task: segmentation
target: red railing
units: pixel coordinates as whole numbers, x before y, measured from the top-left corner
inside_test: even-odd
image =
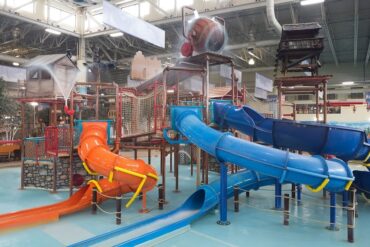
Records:
[[[49,155],[57,156],[61,154],[63,155],[65,154],[69,154],[70,148],[69,126],[50,126],[45,129],[45,152]]]

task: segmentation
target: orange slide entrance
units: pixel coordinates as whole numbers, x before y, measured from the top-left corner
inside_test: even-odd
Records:
[[[115,196],[131,192],[135,193],[130,201],[126,204],[126,207],[130,206],[140,192],[144,194],[155,187],[157,180],[157,175],[155,169],[141,160],[132,160],[118,155],[111,152],[107,143],[107,123],[101,122],[89,122],[83,124],[83,128],[78,149],[79,156],[84,163],[88,172],[95,173],[108,177],[97,181],[90,181],[89,184],[82,188],[65,201],[50,205],[0,215],[0,230],[7,230],[13,228],[44,223],[52,221],[58,220],[60,216],[77,212],[90,206],[92,197],[92,188],[96,187],[100,193],[109,196]],[[98,203],[106,199],[98,193]]]

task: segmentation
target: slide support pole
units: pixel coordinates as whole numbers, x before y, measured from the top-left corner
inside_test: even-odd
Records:
[[[275,185],[275,205],[274,209],[279,210],[283,207],[281,207],[282,195],[282,185],[278,182],[280,181],[276,180]]]
[[[216,222],[218,223],[216,224],[223,225],[229,225],[230,223],[227,219],[227,166],[222,161],[220,164],[220,200],[219,204],[220,210],[220,220]]]
[[[332,192],[330,192],[330,224],[327,228],[328,230],[335,231],[339,230],[336,226],[336,193]]]
[[[342,194],[342,199],[343,197],[342,201],[342,205],[343,207],[347,207],[348,205],[348,199],[349,191],[343,191]]]
[[[300,184],[295,185],[297,186],[297,204],[298,206],[302,205],[302,185]]]

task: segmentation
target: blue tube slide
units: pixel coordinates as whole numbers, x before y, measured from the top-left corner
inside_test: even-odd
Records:
[[[352,172],[344,161],[337,159],[326,160],[320,156],[304,156],[261,145],[234,137],[230,132],[223,133],[215,130],[209,127],[201,121],[195,109],[191,109],[188,107],[177,106],[172,112],[173,114],[172,119],[175,124],[176,130],[181,132],[189,141],[213,156],[221,162],[229,162],[237,165],[278,179],[281,184],[286,182],[310,185],[313,188],[324,188],[331,192],[340,192],[348,188],[354,178]]]
[[[134,246],[148,241],[181,228],[188,225],[193,221],[208,213],[211,209],[215,208],[219,201],[220,191],[220,181],[216,181],[208,185],[203,185],[184,202],[179,208],[164,214],[153,217],[143,221],[108,232],[80,242],[70,245],[70,247],[78,247],[95,245],[108,246]],[[242,171],[242,172],[228,176],[227,196],[230,197],[233,195],[233,187],[238,186],[245,190],[257,189],[262,186],[272,185],[275,180],[271,177],[258,174],[252,171]]]
[[[224,128],[231,128],[236,129],[247,135],[251,136],[255,142],[261,142],[267,144],[272,145],[276,148],[286,148],[308,152],[319,155],[329,154],[334,155],[341,159],[346,161],[351,160],[363,160],[367,161],[370,149],[370,145],[368,142],[366,132],[346,127],[341,127],[315,123],[306,123],[288,120],[282,120],[266,118],[253,109],[248,106],[244,106],[241,108],[229,104],[214,102],[214,120],[217,125]]]

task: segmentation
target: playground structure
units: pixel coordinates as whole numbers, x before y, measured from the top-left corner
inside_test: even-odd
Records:
[[[336,230],[336,193],[342,194],[350,220],[353,220],[356,203],[355,193],[351,187],[354,177],[347,163],[350,158],[368,162],[369,146],[363,132],[324,125],[306,124],[266,118],[247,106],[237,108],[246,100],[245,89],[240,92],[234,73],[234,63],[230,57],[193,47],[202,53],[180,59],[175,66],[164,68],[163,72],[136,88],[121,88],[114,83],[79,82],[74,84],[67,100],[41,97],[20,99],[22,112],[22,172],[21,189],[26,188],[25,181],[31,166],[47,169],[40,165],[46,162],[51,174],[52,186],[47,188],[55,192],[67,184],[71,197],[64,202],[44,207],[0,215],[0,229],[10,228],[55,220],[64,215],[76,212],[92,205],[93,213],[97,210],[99,203],[113,197],[117,202],[117,224],[121,223],[121,195],[127,193],[134,193],[126,205],[128,208],[137,197],[143,198],[141,212],[146,212],[146,194],[159,182],[158,208],[164,210],[166,199],[166,156],[170,154],[170,172],[174,168],[175,185],[174,192],[180,192],[179,178],[180,150],[190,149],[191,176],[193,174],[193,163],[196,162],[196,191],[179,208],[132,225],[77,243],[72,246],[86,246],[119,236],[127,236],[124,242],[117,242],[118,246],[130,246],[140,244],[189,224],[219,205],[220,209],[218,224],[226,226],[230,223],[227,216],[227,199],[233,196],[236,204],[239,193],[269,185],[275,185],[275,209],[282,209],[282,184],[292,184],[292,190],[300,199],[301,185],[305,184],[311,192],[326,190],[331,193],[329,230]],[[50,126],[46,127],[43,136],[28,137],[26,126],[25,106],[29,101],[50,104]],[[221,98],[211,97],[210,80],[211,67],[223,64],[230,65],[230,88]],[[323,83],[324,95],[326,82],[330,77],[317,77],[317,67],[300,66],[303,71],[310,70],[315,78],[299,79],[299,83],[310,81],[317,95],[319,89],[318,83]],[[182,91],[181,82],[194,74],[200,75],[201,92]],[[209,183],[210,157],[219,166],[220,180]],[[160,170],[159,175],[151,165],[151,150],[160,151]],[[280,101],[283,92],[290,78],[276,79]],[[325,159],[325,157],[301,155],[302,151],[320,155],[333,154],[342,159]],[[134,159],[129,159],[118,155],[121,149],[134,151]],[[284,204],[284,225],[289,223],[289,199]],[[138,150],[148,150],[148,163],[138,159]],[[253,142],[238,138],[236,130],[248,135]],[[65,116],[65,123],[57,125],[58,112]],[[352,235],[348,240],[353,241],[353,222],[348,222],[348,228]],[[64,184],[57,182],[61,175],[67,176]],[[323,145],[316,151],[316,142],[322,139]],[[319,53],[315,52],[312,59],[317,62]],[[110,106],[104,106],[107,110],[101,111],[102,101]],[[260,145],[254,142],[263,142],[273,147]],[[58,167],[64,168],[59,175]],[[106,177],[100,180],[99,175]]]

